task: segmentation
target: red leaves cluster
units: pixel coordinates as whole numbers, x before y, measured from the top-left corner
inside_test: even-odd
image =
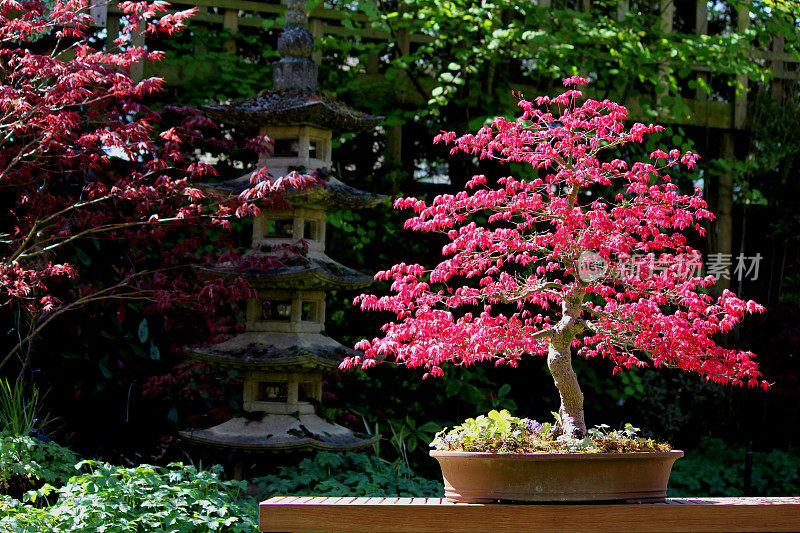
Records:
[[[140,300],[148,294],[135,270],[164,268],[153,260],[154,256],[170,264],[206,259],[208,245],[189,236],[186,222],[205,221],[229,226],[228,218],[256,215],[259,209],[252,202],[271,203],[287,188],[308,186],[314,179],[294,174],[280,180],[264,178],[240,198],[220,198],[211,195],[197,183],[217,174],[213,167],[196,156],[226,149],[227,141],[216,139],[214,123],[193,109],[172,107],[160,113],[147,106],[147,97],[162,88],[162,79],[132,80],[130,70],[138,62],[160,60],[161,53],[134,44],[136,32],[173,34],[196,9],[167,14],[167,2],[129,1],[116,5],[123,13],[115,49],[99,50],[92,47],[88,0],[0,0],[0,185],[7,228],[0,239],[0,304],[23,312],[30,339],[54,313],[119,292]],[[64,287],[53,293],[56,278],[75,277],[74,246],[95,239],[128,243],[126,264],[115,266],[117,288],[95,287],[85,281],[70,294]],[[185,290],[170,298],[165,289],[168,284],[154,279],[150,298],[162,309],[189,293]],[[210,285],[203,290],[213,294],[216,288]]]
[[[693,168],[699,156],[674,150],[652,152],[651,161],[630,163],[606,154],[623,145],[642,142],[645,134],[662,131],[661,126],[636,124],[626,129],[627,109],[611,101],[583,100],[582,92],[570,88],[557,97],[538,96],[533,103],[520,97],[521,117],[512,122],[499,118],[476,133],[458,137],[450,131],[438,135],[434,141],[452,143],[451,153],[462,152],[507,163],[522,163],[536,170],[533,179],[501,178],[496,187],[489,187],[485,176],[475,176],[459,194],[437,196],[430,204],[414,198],[399,198],[394,207],[414,210],[404,226],[413,230],[444,233],[450,241],[443,247],[444,260],[430,271],[420,265],[399,264],[375,277],[393,281],[389,296],[362,295],[356,300],[364,310],[392,311],[397,320],[383,326],[383,336],[357,345],[365,354],[345,360],[343,367],[369,366],[388,359],[412,367],[422,366],[438,376],[444,363],[467,364],[486,360],[513,365],[525,354],[547,354],[551,334],[563,311],[574,305],[580,327],[572,346],[584,357],[603,356],[621,367],[654,365],[674,367],[700,374],[710,381],[765,387],[752,353],[723,348],[714,343],[714,336],[731,331],[747,314],[764,310],[758,303],[741,300],[728,291],[715,300],[704,290],[714,283],[713,277],[700,275],[699,253],[690,247],[682,231],[691,227],[702,234],[701,221],[713,218],[699,192],[683,195],[665,172],[681,166]],[[604,268],[583,276],[581,268],[587,253]],[[623,191],[607,199],[592,191],[614,187]],[[564,81],[566,86],[587,83],[577,76]]]

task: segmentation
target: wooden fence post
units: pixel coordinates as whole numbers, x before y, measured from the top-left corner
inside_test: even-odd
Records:
[[[229,32],[232,36],[238,34],[238,10],[230,9],[225,9],[223,17],[223,28]],[[223,49],[226,53],[235,54],[237,50],[236,40],[233,37],[226,40],[223,44]]]
[[[785,35],[777,35],[772,42],[772,51],[774,56],[770,63],[770,68],[775,76],[771,81],[771,91],[773,99],[780,101],[783,101],[783,94],[784,82],[781,78],[785,65],[784,61],[779,56],[783,55],[785,51]]]
[[[403,129],[401,124],[396,124],[388,127],[387,136],[387,149],[391,160],[397,163],[402,162],[402,145]],[[406,56],[410,54],[410,35],[407,28],[400,28],[397,33],[397,45],[401,56]],[[403,21],[403,16],[405,9],[402,3],[399,9],[399,20]],[[401,78],[404,83],[408,81]]]
[[[145,34],[146,24],[144,21],[140,21],[137,25],[136,30],[132,32],[131,39],[131,46],[145,48]],[[130,77],[134,82],[138,82],[142,80],[144,76],[144,65],[143,61],[139,61],[130,67]]]
[[[696,0],[695,11],[695,34],[699,36],[704,35],[708,33],[708,13],[707,0]],[[695,90],[695,100],[708,100],[708,96],[702,88],[698,85]],[[698,72],[697,78],[703,80],[707,86],[710,84],[710,76],[708,72]]]
[[[322,39],[324,32],[323,20],[318,18],[310,18],[309,16],[308,25],[309,31],[315,40]],[[314,51],[311,57],[316,64],[321,64],[322,58],[322,51],[316,45]]]
[[[660,22],[660,28],[662,32],[666,34],[672,32],[675,8],[673,0],[659,0]],[[669,79],[670,71],[666,58],[659,67],[659,78],[656,91],[656,107],[661,114],[661,104],[663,96],[669,95]]]
[[[733,223],[732,219],[733,199],[733,188],[734,180],[733,171],[727,170],[719,174],[718,181],[716,216],[716,248],[715,252],[719,254],[720,262],[730,262],[732,258],[732,233]],[[735,159],[734,131],[730,129],[722,132],[720,143],[720,157],[727,160]],[[730,279],[720,276],[713,288],[714,292],[718,297],[725,290],[730,288]]]
[[[734,99],[734,112],[733,129],[745,129],[747,110],[747,103],[748,81],[747,76],[740,74],[736,76],[736,91]],[[740,4],[737,8],[737,32],[742,33],[748,28],[750,24],[749,10],[746,5]]]
[[[118,45],[114,41],[119,37],[120,27],[120,17],[116,14],[108,14],[106,21],[106,50],[109,51],[114,50]]]
[[[619,0],[617,6],[617,21],[623,21],[625,18],[627,13],[629,12],[630,8],[629,0]]]

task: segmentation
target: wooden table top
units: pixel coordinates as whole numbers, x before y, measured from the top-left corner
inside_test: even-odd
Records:
[[[453,503],[440,498],[277,497],[261,502],[259,509],[259,532],[306,532],[349,533],[364,532],[410,533],[485,532],[489,533],[564,532],[654,532],[800,532],[800,497],[765,498],[670,498],[660,503],[514,503],[480,504]]]

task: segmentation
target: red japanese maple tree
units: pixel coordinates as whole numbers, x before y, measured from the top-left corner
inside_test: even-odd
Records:
[[[682,230],[692,227],[702,235],[701,220],[713,218],[699,192],[684,196],[665,171],[682,165],[691,168],[699,157],[691,152],[654,151],[649,162],[629,163],[608,154],[627,143],[641,143],[645,134],[662,131],[662,127],[637,123],[626,130],[627,109],[611,101],[584,100],[581,91],[570,88],[560,96],[518,101],[524,113],[513,123],[500,118],[474,135],[439,134],[434,140],[454,143],[451,154],[459,151],[508,163],[520,163],[536,169],[534,179],[501,178],[497,188],[488,187],[486,176],[473,176],[462,193],[438,196],[430,204],[414,198],[398,198],[394,207],[412,209],[416,214],[405,222],[408,229],[445,233],[449,241],[442,250],[447,258],[431,270],[417,264],[400,264],[375,275],[376,279],[392,280],[392,296],[361,295],[357,300],[363,310],[392,311],[398,319],[383,326],[384,336],[356,344],[364,353],[346,360],[341,367],[368,367],[388,359],[410,367],[425,367],[432,376],[441,375],[444,363],[469,364],[483,360],[515,366],[524,354],[545,355],[560,396],[560,428],[571,437],[585,434],[584,398],[571,362],[573,351],[584,357],[602,356],[614,362],[615,368],[652,365],[695,372],[714,382],[766,387],[752,353],[720,347],[713,336],[728,332],[747,315],[764,309],[754,301],[743,301],[727,290],[716,300],[703,290],[714,283],[713,276],[699,276],[699,253],[688,245]],[[588,81],[577,76],[563,81],[566,87],[584,84]],[[596,191],[620,190],[603,197]]]
[[[0,183],[4,221],[0,239],[0,310],[16,324],[15,342],[0,360],[1,368],[16,354],[23,368],[29,361],[31,342],[57,315],[103,298],[149,299],[163,307],[170,299],[168,278],[148,270],[152,283],[143,284],[140,258],[149,253],[169,260],[179,256],[191,258],[204,242],[186,235],[171,238],[173,244],[165,248],[166,230],[199,218],[225,226],[229,217],[256,214],[255,200],[275,195],[286,186],[303,186],[300,175],[273,181],[258,173],[246,198],[221,199],[211,197],[194,183],[215,173],[214,168],[196,159],[196,146],[206,149],[215,141],[203,134],[203,129],[216,127],[194,109],[170,109],[177,117],[172,126],[164,125],[164,114],[148,107],[148,96],[161,89],[163,80],[154,77],[136,81],[129,75],[133,64],[160,60],[163,54],[135,44],[139,32],[172,34],[181,28],[194,9],[169,14],[166,1],[124,1],[115,5],[122,12],[120,34],[112,49],[95,49],[92,43],[105,41],[91,25],[88,0],[0,0]],[[64,281],[78,277],[74,245],[97,238],[126,243],[133,251],[125,264],[114,265],[117,279],[98,285],[89,278],[71,288]],[[206,287],[185,283],[173,286],[187,295],[217,297],[222,289],[217,282],[207,281]],[[235,289],[245,293],[248,287],[240,286]]]

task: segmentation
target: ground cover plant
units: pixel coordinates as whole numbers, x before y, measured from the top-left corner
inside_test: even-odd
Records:
[[[795,447],[752,452],[752,463],[751,472],[746,472],[746,447],[739,445],[734,445],[720,438],[704,437],[693,450],[687,451],[685,457],[676,463],[670,478],[669,496],[681,497],[698,496],[720,497],[753,495],[774,497],[781,496],[795,496],[800,493],[800,451]],[[749,491],[747,488],[749,476]]]
[[[134,467],[122,467],[99,461],[89,460],[79,462],[69,449],[28,437],[0,438],[0,467],[2,472],[23,472],[27,479],[38,481],[9,494],[4,483],[7,476],[0,477],[0,531],[31,532],[104,531],[108,532],[191,531],[247,532],[256,530],[258,502],[276,495],[439,497],[443,491],[441,482],[414,476],[405,466],[395,467],[369,453],[341,453],[321,452],[301,460],[299,464],[280,467],[275,473],[250,480],[251,487],[248,491],[244,482],[225,480],[220,466],[205,470],[176,462],[165,467],[142,464]]]
[[[628,163],[615,155],[629,143],[642,143],[646,134],[662,131],[662,126],[637,123],[626,129],[627,110],[613,101],[586,99],[575,87],[589,82],[574,76],[563,82],[568,89],[557,97],[540,96],[532,102],[520,97],[521,116],[513,122],[498,118],[475,134],[441,133],[434,142],[454,143],[451,154],[462,152],[508,165],[519,164],[534,172],[530,178],[503,177],[493,186],[484,175],[475,175],[458,195],[440,195],[429,204],[415,198],[398,198],[394,207],[414,210],[405,227],[444,234],[448,241],[441,252],[448,257],[431,270],[419,264],[401,263],[376,274],[376,279],[392,280],[391,296],[361,295],[357,300],[363,310],[391,311],[397,318],[383,327],[383,336],[356,344],[365,354],[346,359],[341,367],[370,367],[384,360],[427,369],[426,376],[441,376],[444,363],[467,364],[484,361],[515,366],[525,354],[545,356],[560,397],[556,426],[560,434],[579,439],[587,435],[583,394],[572,366],[572,350],[582,357],[603,357],[613,362],[616,369],[649,366],[674,368],[698,374],[714,383],[768,387],[751,352],[722,347],[714,338],[731,331],[748,313],[764,311],[757,302],[741,300],[727,289],[716,299],[706,293],[715,277],[703,274],[700,256],[682,232],[689,227],[703,235],[702,221],[714,219],[699,191],[682,195],[668,173],[681,167],[694,168],[699,156],[689,151],[655,150],[648,161]]]
[[[442,450],[473,452],[518,453],[612,453],[635,452],[656,452],[671,451],[670,445],[639,436],[639,429],[627,423],[622,430],[612,430],[606,425],[596,426],[588,430],[584,438],[574,438],[567,434],[558,434],[558,425],[549,422],[541,423],[535,420],[511,416],[507,410],[498,411],[492,410],[488,414],[468,419],[461,424],[451,429],[446,428],[437,434],[430,447]]]
[[[19,499],[29,490],[37,489],[46,484],[61,486],[75,473],[75,465],[78,461],[77,457],[71,450],[51,441],[45,442],[33,436],[1,434],[0,439],[0,494],[9,495]]]
[[[353,496],[442,497],[443,489],[441,482],[427,479],[417,476],[406,466],[402,464],[391,466],[375,455],[368,453],[334,453],[321,451],[312,457],[302,459],[297,465],[280,467],[275,474],[255,478],[251,481],[262,489],[262,499],[273,495]]]
[[[101,462],[85,461],[77,465],[78,473],[59,489],[48,485],[19,500],[4,495],[0,501],[0,531],[23,531],[27,532],[56,531],[60,532],[77,531],[136,532],[149,531],[195,531],[252,532],[256,529],[257,517],[255,501],[244,496],[244,482],[222,481],[219,466],[207,471],[176,463],[165,467],[141,465],[129,469]],[[43,507],[31,506],[38,498],[58,496],[55,504]]]

